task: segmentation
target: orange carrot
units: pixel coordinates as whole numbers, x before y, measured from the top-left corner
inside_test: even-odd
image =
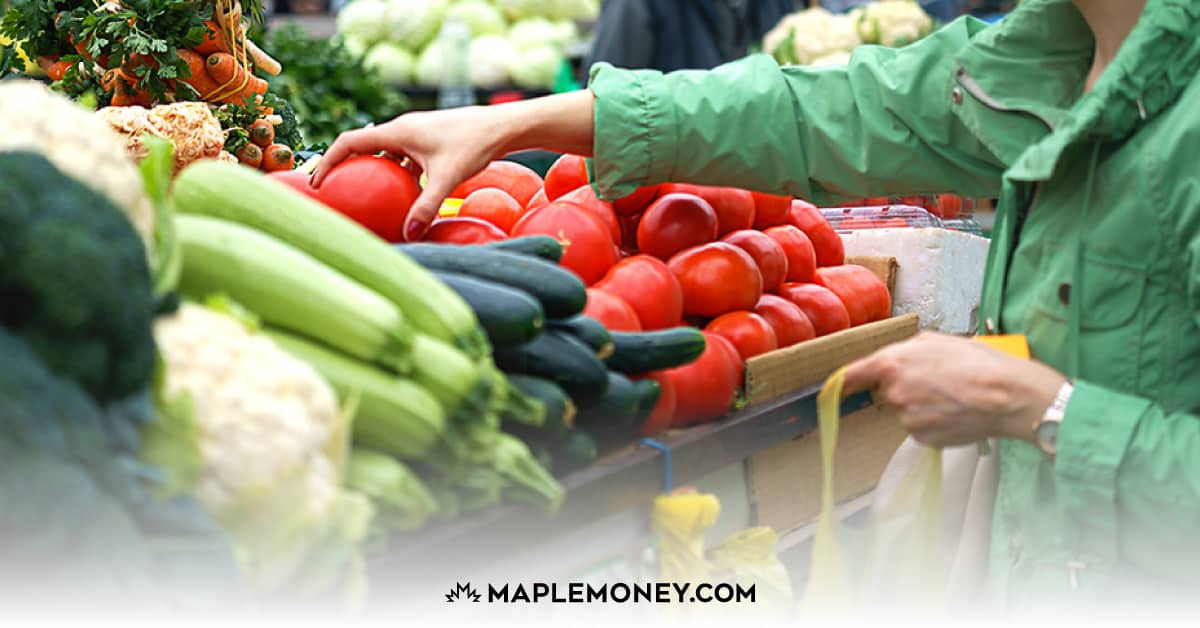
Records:
[[[196,52],[205,56],[220,52],[230,53],[230,48],[223,31],[220,25],[213,20],[208,20],[203,23],[206,29],[204,40],[196,48]]]
[[[205,59],[195,51],[183,49],[178,49],[177,53],[185,62],[189,69],[191,76],[180,80],[190,86],[198,93],[201,100],[207,100],[217,91],[218,85],[209,75],[205,68]]]
[[[72,64],[66,61],[59,60],[53,63],[45,70],[49,78],[53,81],[59,81],[63,79],[67,71]]]
[[[262,164],[262,168],[268,172],[282,170],[291,170],[294,166],[294,155],[292,151],[288,146],[281,144],[272,144],[265,149]]]
[[[265,148],[271,146],[274,142],[274,127],[266,119],[259,119],[250,126],[249,131],[251,141],[261,147]]]
[[[237,152],[237,157],[242,164],[258,169],[263,161],[264,156],[261,147],[253,143],[248,143]]]
[[[240,67],[233,55],[226,53],[215,53],[208,56],[205,66],[209,75],[219,86],[230,87],[236,86],[240,89],[242,81],[245,77],[245,69]]]

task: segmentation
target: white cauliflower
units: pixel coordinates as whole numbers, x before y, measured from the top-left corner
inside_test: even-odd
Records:
[[[284,352],[265,336],[252,332],[242,321],[202,306],[185,303],[176,314],[158,319],[154,332],[166,365],[166,394],[172,398],[184,392],[190,398],[204,467],[194,490],[197,500],[218,519],[226,519],[248,503],[259,502],[274,491],[302,492],[305,513],[316,518],[326,514],[340,492],[340,466],[346,444],[334,391],[312,367]]]
[[[767,34],[764,40],[764,50],[784,64],[810,64],[817,60],[841,53],[848,53],[862,43],[855,20],[847,15],[836,15],[822,8],[812,8],[789,15]]]
[[[857,9],[851,14],[856,21],[858,33],[864,42],[893,47],[903,46],[923,38],[932,30],[933,21],[915,0],[882,0]]]
[[[64,96],[53,92],[39,82],[26,80],[0,81],[0,151],[26,150],[42,154],[59,169],[103,194],[126,214],[143,240],[150,259],[154,259],[154,236],[155,208],[145,192],[139,170],[127,154],[122,139],[101,119]]]

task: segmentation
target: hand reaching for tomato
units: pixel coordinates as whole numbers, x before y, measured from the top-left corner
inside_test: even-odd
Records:
[[[1066,378],[1042,363],[1018,359],[978,342],[955,336],[926,332],[910,340],[892,345],[850,365],[846,373],[845,386],[846,393],[873,390],[877,400],[898,410],[900,423],[918,441],[929,446],[944,447],[973,443],[991,436],[1033,441],[1033,425],[1051,404]]]
[[[403,236],[410,241],[420,239],[437,214],[442,202],[458,185],[479,172],[496,157],[509,152],[539,147],[562,152],[590,155],[593,142],[593,97],[590,91],[581,91],[489,107],[473,107],[406,114],[386,123],[343,133],[328,149],[313,174],[313,186],[319,188],[333,168],[351,156],[384,152],[407,159],[414,170],[426,173],[426,186],[410,210]]]

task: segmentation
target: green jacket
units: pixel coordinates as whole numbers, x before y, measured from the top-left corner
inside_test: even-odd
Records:
[[[993,582],[999,603],[1017,610],[1045,604],[1144,603],[1148,596],[1200,591],[1200,247],[1200,1],[1152,0],[1116,59],[1088,95],[1081,96],[1095,45],[1090,30],[1069,0],[1030,0],[993,28],[965,17],[905,50],[861,47],[846,68],[780,68],[768,57],[756,56],[707,72],[628,72],[597,65],[590,86],[596,97],[596,183],[605,195],[618,196],[643,183],[689,181],[785,192],[826,205],[864,196],[943,192],[1001,199],[982,299],[981,332],[1027,333],[1035,356],[1077,381],[1053,461],[1025,443],[1003,442],[992,557]]]

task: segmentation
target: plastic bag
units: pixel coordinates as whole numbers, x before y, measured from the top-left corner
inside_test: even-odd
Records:
[[[857,609],[869,609],[875,613],[887,610],[935,610],[942,605],[946,582],[943,553],[942,482],[942,457],[940,449],[925,449],[917,458],[891,497],[872,511],[865,530],[852,530],[840,525],[835,517],[833,463],[837,440],[844,372],[842,368],[829,378],[818,397],[818,418],[823,474],[822,507],[815,534],[809,584],[803,600],[803,611],[817,614],[845,614]]]

